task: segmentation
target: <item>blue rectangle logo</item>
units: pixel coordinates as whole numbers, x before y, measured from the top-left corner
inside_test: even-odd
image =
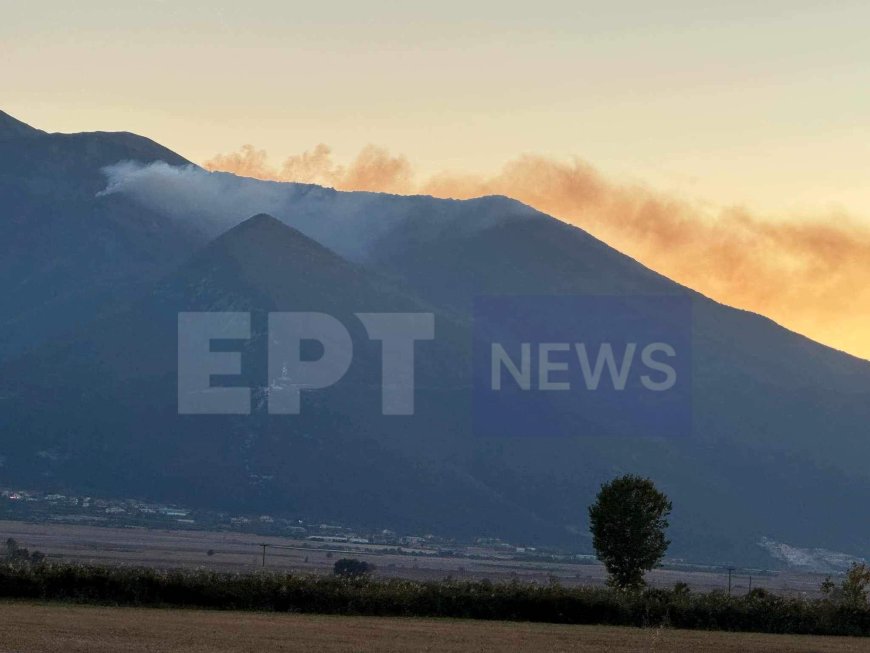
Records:
[[[475,434],[486,437],[572,437],[579,436],[688,437],[692,429],[692,301],[690,296],[486,296],[476,298],[474,308],[473,392],[473,425]]]

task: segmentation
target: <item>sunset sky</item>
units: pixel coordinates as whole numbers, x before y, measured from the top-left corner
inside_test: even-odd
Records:
[[[560,2],[318,2],[92,1],[0,1],[0,109],[48,131],[125,130],[147,135],[201,164],[259,176],[306,179],[349,189],[358,187],[463,197],[486,192],[507,193],[581,226],[660,271],[728,303],[759,311],[828,344],[870,358],[870,151],[870,3],[864,2]]]

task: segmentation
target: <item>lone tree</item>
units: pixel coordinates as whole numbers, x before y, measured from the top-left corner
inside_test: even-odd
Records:
[[[659,491],[651,480],[633,475],[625,475],[602,485],[595,502],[589,509],[590,527],[593,537],[593,545],[598,559],[602,561],[610,575],[609,584],[620,589],[635,589],[644,585],[644,573],[657,565],[663,557],[670,542],[664,536],[672,506],[666,495]]]

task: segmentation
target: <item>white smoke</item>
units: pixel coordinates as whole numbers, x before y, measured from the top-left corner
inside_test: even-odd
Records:
[[[97,196],[124,194],[139,203],[167,216],[186,221],[210,236],[216,236],[251,216],[260,213],[278,214],[286,204],[287,190],[282,185],[243,178],[227,173],[209,172],[193,165],[171,166],[162,161],[149,164],[125,161],[102,169],[107,178],[107,186]]]
[[[412,225],[416,237],[435,236],[442,232],[459,233],[481,229],[505,219],[526,219],[541,214],[515,201],[500,196],[462,202],[436,199],[424,196],[401,196],[370,192],[344,192],[309,184],[257,180],[222,172],[210,172],[193,165],[171,166],[163,162],[147,164],[125,161],[103,168],[108,184],[97,196],[122,194],[147,207],[169,217],[184,221],[212,238],[258,213],[270,214],[345,257],[356,260],[364,259],[373,246],[401,225]]]

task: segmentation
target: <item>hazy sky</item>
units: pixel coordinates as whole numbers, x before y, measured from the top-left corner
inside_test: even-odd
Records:
[[[0,0],[0,109],[48,131],[128,130],[149,136],[199,163],[252,176],[314,181],[334,186],[461,197],[493,192],[511,195],[582,227],[657,270],[726,303],[767,314],[788,327],[870,359],[870,25],[870,2],[745,1],[475,2],[277,2]]]
[[[342,161],[372,142],[409,156],[423,174],[445,169],[489,173],[520,153],[537,153],[560,158],[579,156],[613,177],[724,204],[746,204],[764,212],[821,210],[835,206],[870,217],[870,38],[870,3],[788,1],[540,2],[288,2],[249,0],[244,2],[63,0],[0,1],[0,106],[15,116],[47,130],[125,129],[149,135],[199,162],[251,142],[278,158],[327,142]]]

